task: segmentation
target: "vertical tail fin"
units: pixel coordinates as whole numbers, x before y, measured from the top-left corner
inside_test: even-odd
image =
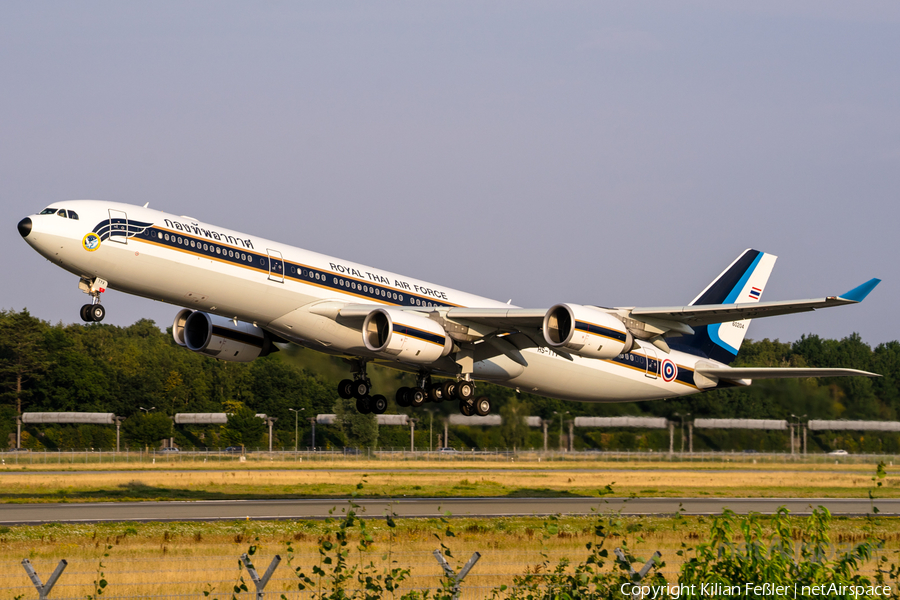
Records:
[[[754,303],[759,301],[776,260],[776,256],[748,248],[693,300],[689,305],[736,304]],[[750,319],[737,321],[695,327],[695,335],[685,337],[682,343],[710,358],[726,364],[733,362],[746,334]]]

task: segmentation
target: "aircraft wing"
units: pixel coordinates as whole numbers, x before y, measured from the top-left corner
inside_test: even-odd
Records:
[[[668,307],[630,308],[630,316],[637,319],[652,319],[678,322],[691,326],[697,326],[812,311],[822,308],[858,303],[862,301],[881,280],[874,278],[842,295],[815,299],[735,304],[697,305]]]
[[[749,319],[812,311],[822,308],[859,303],[880,283],[880,279],[874,278],[842,295],[815,299],[737,304],[716,304],[667,307],[600,309],[618,314],[629,328],[628,319],[645,323],[642,330],[664,335],[669,332],[684,334],[693,334],[693,327]],[[532,340],[533,345],[542,345],[541,329],[548,309],[504,307],[495,308],[455,307],[443,313],[446,318],[458,323],[467,324],[476,338],[492,339],[503,333],[520,332]],[[378,305],[328,302],[315,309],[317,313],[350,320],[362,320]],[[788,374],[782,369],[783,377],[840,376],[823,374],[816,375]],[[403,311],[428,312],[433,311],[414,307],[402,307]],[[746,378],[751,376],[732,373],[735,377]],[[760,379],[766,375],[756,375]]]
[[[445,314],[449,318],[455,320],[465,320],[488,326],[500,332],[509,331],[515,331],[521,328],[541,328],[547,309],[499,308],[452,308]],[[339,315],[344,318],[353,319],[363,319],[373,310],[380,307],[379,305],[367,304],[347,304],[339,308]],[[403,307],[399,310],[428,313],[434,309],[429,309],[413,307]]]
[[[839,368],[796,368],[762,367],[732,368],[724,367],[720,368],[716,367],[712,368],[700,367],[694,371],[705,376],[728,380],[755,379],[801,378],[810,377],[831,377],[854,376],[882,377],[878,374],[855,369]]]
[[[514,330],[522,327],[537,328],[542,327],[544,318],[548,309],[504,308],[451,308],[446,315],[453,320],[466,320],[490,326],[500,330]]]

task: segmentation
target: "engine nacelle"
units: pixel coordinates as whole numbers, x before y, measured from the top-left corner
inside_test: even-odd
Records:
[[[454,344],[441,325],[426,316],[411,312],[387,308],[378,308],[368,314],[363,322],[362,333],[365,346],[371,351],[385,354],[394,360],[422,364],[430,363],[450,353]]]
[[[543,325],[544,339],[551,348],[559,348],[580,356],[589,358],[608,359],[629,351],[634,347],[633,337],[627,330],[621,320],[606,312],[593,307],[571,304],[558,304],[549,309],[544,318]]]
[[[192,311],[185,309],[177,314],[173,323],[172,334],[176,343],[198,353],[225,361],[248,362],[276,351],[278,347],[274,345],[272,337],[269,333],[249,323],[241,322],[235,324],[232,320],[200,311]]]

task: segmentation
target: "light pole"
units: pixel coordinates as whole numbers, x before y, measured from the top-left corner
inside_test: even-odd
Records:
[[[289,411],[294,412],[295,416],[295,452],[299,451],[298,450],[298,420],[299,412],[304,411],[306,408],[301,408],[298,410],[292,408],[288,408]]]
[[[564,450],[563,449],[563,427],[564,415],[569,414],[569,411],[562,412],[562,413],[553,410],[553,414],[559,415],[560,421],[560,430],[559,443],[560,451]]]
[[[796,418],[797,432],[797,446],[800,447],[800,429],[801,419],[807,418],[807,414],[800,416],[791,413],[792,420]],[[793,455],[795,452],[794,431],[792,426],[791,437],[791,454]]]
[[[685,441],[684,436],[684,421],[685,417],[689,417],[691,413],[687,413],[683,415],[681,413],[675,412],[673,415],[679,417],[680,421],[681,441],[681,451],[682,455],[684,452]]]
[[[425,409],[428,413],[430,418],[429,419],[429,452],[433,451],[433,409]]]

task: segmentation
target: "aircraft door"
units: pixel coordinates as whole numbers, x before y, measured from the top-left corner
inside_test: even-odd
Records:
[[[284,263],[282,255],[278,250],[267,249],[269,269],[269,274],[268,279],[276,282],[283,283],[284,281]]]
[[[128,220],[127,215],[124,211],[108,209],[109,219],[109,240],[115,242],[127,245],[128,233]]]
[[[653,379],[657,379],[659,375],[661,362],[659,359],[655,348],[649,345],[645,346],[642,343],[642,347],[646,354],[646,365],[645,376]]]

